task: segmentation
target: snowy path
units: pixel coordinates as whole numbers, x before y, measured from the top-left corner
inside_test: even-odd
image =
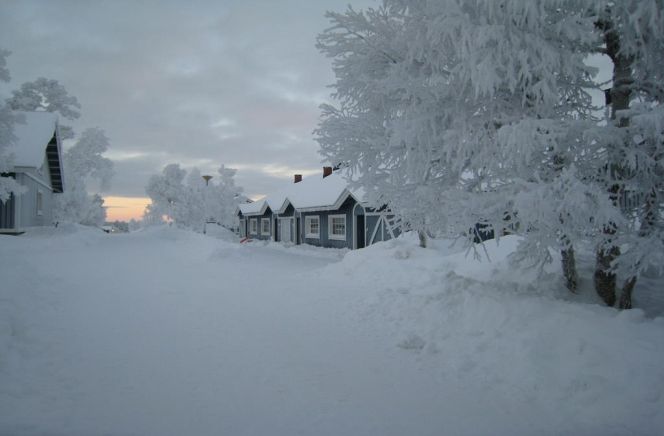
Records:
[[[418,398],[399,398],[399,389],[384,382],[404,376],[399,368],[384,368],[374,344],[345,319],[329,294],[322,296],[320,283],[308,283],[305,288],[297,277],[337,259],[271,251],[263,247],[237,247],[216,252],[217,240],[201,238],[154,242],[132,235],[104,239],[102,249],[79,252],[53,244],[20,269],[9,272],[22,280],[30,273],[31,293],[46,299],[25,333],[29,340],[39,340],[11,372],[10,395],[1,398],[0,432],[33,434],[45,431],[57,434],[278,434],[403,433],[383,420]],[[401,424],[408,429],[413,424],[405,420]]]
[[[184,232],[159,230],[129,235],[107,236],[87,233],[55,238],[15,238],[0,248],[0,263],[5,283],[26,286],[20,298],[11,293],[0,293],[5,308],[3,329],[11,331],[6,357],[0,356],[0,435],[252,435],[557,434],[575,429],[584,434],[607,433],[594,418],[572,415],[578,399],[558,399],[563,405],[547,401],[553,394],[519,391],[520,385],[508,378],[537,378],[537,374],[506,374],[507,382],[490,370],[474,371],[477,365],[502,369],[510,363],[509,350],[494,350],[489,342],[471,349],[490,361],[478,362],[467,352],[484,333],[474,331],[461,338],[453,354],[408,351],[397,346],[401,314],[371,314],[390,305],[371,306],[374,294],[366,292],[370,282],[339,266],[339,254],[333,250],[297,249],[231,244]],[[654,404],[661,403],[661,388],[646,394]],[[384,326],[376,320],[386,316],[394,322]],[[612,427],[615,435],[631,428],[627,422],[624,428]],[[394,282],[397,298],[406,292]],[[652,417],[654,423],[661,421],[661,414]]]

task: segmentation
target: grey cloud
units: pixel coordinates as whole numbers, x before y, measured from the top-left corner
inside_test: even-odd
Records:
[[[268,193],[274,185],[290,180],[286,170],[318,169],[320,161],[312,134],[319,116],[318,105],[327,99],[333,77],[329,63],[314,47],[316,35],[328,25],[323,13],[328,9],[342,10],[345,6],[337,1],[208,1],[198,2],[160,1],[57,1],[7,2],[0,3],[0,46],[14,52],[8,60],[13,82],[4,91],[40,76],[60,80],[83,105],[82,116],[74,125],[80,131],[89,126],[99,126],[107,131],[114,155],[125,157],[115,161],[116,172],[110,195],[144,195],[144,187],[150,174],[159,172],[166,163],[179,162],[186,166],[196,164],[204,171],[213,171],[222,163],[239,166],[237,180],[249,194]],[[375,3],[369,0],[352,3],[361,8]]]

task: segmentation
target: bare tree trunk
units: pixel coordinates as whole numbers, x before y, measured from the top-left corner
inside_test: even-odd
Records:
[[[569,291],[575,294],[578,286],[578,275],[576,267],[575,252],[569,237],[564,233],[560,239],[564,248],[561,251],[561,256],[562,268],[566,286]],[[561,215],[560,220],[561,224],[564,224],[564,220]]]
[[[598,29],[602,29],[607,52],[613,63],[613,85],[609,93],[611,109],[611,117],[614,121],[618,116],[617,112],[629,108],[631,94],[633,58],[620,52],[620,35],[610,17],[610,10],[607,10],[607,18],[597,22]],[[611,265],[620,255],[620,248],[612,243],[610,238],[608,244],[599,248],[596,257],[596,270],[594,276],[595,290],[608,306],[614,306],[616,299],[616,276]],[[610,152],[607,173],[607,178],[612,185],[609,190],[614,205],[618,205],[618,199],[622,190],[620,182],[624,168],[620,157]],[[629,119],[621,116],[617,123],[619,127],[629,127]],[[615,234],[616,228],[612,225],[607,225],[603,231],[607,236]],[[636,281],[635,277],[629,291],[630,295]]]
[[[650,234],[657,218],[656,207],[657,201],[657,193],[655,187],[646,195],[644,207],[644,211],[639,236],[646,237]],[[632,295],[637,279],[637,275],[631,275],[625,282],[622,289],[618,305],[619,309],[632,309]]]
[[[565,278],[566,286],[570,292],[575,293],[577,289],[578,283],[578,276],[576,268],[575,253],[573,247],[569,246],[568,248],[561,250],[562,261],[562,265],[563,273]]]
[[[598,294],[608,306],[614,306],[616,299],[616,295],[615,291],[616,287],[616,275],[612,270],[611,263],[620,255],[620,249],[616,246],[610,246],[609,248],[605,249],[600,248],[597,253],[597,263],[594,277],[595,289]]]
[[[427,246],[427,235],[425,231],[423,230],[418,230],[419,244],[420,247],[422,248],[426,248]]]
[[[620,309],[632,309],[632,293],[637,280],[637,276],[631,276],[625,283],[622,289],[621,294],[618,305]]]

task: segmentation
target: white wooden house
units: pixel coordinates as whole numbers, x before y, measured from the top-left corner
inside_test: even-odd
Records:
[[[62,150],[58,132],[58,120],[56,114],[45,112],[17,112],[21,120],[14,125],[15,142],[8,147],[8,151],[13,155],[13,166],[8,174],[25,187],[26,191],[18,195],[13,195],[5,202],[0,202],[0,233],[21,233],[26,227],[49,225],[53,223],[53,207],[55,194],[63,192]]]

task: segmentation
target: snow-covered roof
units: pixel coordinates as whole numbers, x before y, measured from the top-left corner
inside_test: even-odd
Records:
[[[347,183],[338,172],[323,178],[322,175],[309,177],[296,184],[293,184],[287,196],[296,209],[305,209],[327,207],[331,207],[336,204],[347,191]]]
[[[243,203],[238,206],[240,212],[244,215],[260,215],[264,214],[268,206],[267,201],[263,199],[264,200],[260,200],[250,203]]]
[[[346,181],[340,171],[336,171],[327,177],[322,177],[322,175],[303,178],[300,182],[287,184],[281,189],[261,200],[251,203],[239,204],[238,209],[244,215],[263,215],[268,207],[275,213],[279,214],[284,213],[289,203],[296,209],[301,211],[330,210],[338,209],[350,195],[359,203],[364,203],[364,192],[360,189],[350,190]]]
[[[55,134],[58,119],[55,114],[48,112],[14,112],[22,117],[24,122],[16,122],[14,125],[14,134],[16,138],[16,142],[9,147],[8,151],[14,155],[14,165],[17,167],[32,167],[37,168],[41,167],[44,161],[47,146]]]
[[[8,147],[8,152],[14,156],[14,172],[20,172],[22,168],[41,168],[46,157],[49,169],[51,186],[54,192],[59,193],[63,192],[64,186],[62,171],[62,159],[60,142],[57,134],[58,118],[55,114],[47,112],[17,112],[13,113],[20,118],[14,125],[14,134],[16,141]]]
[[[277,213],[283,213],[288,204],[287,199],[297,210],[308,210],[335,209],[341,206],[341,204],[350,194],[359,202],[363,202],[363,193],[359,190],[349,190],[347,183],[340,171],[336,171],[332,174],[323,178],[322,175],[303,178],[303,180],[297,183],[292,183],[288,185],[283,189],[268,197],[267,201],[273,211]]]

